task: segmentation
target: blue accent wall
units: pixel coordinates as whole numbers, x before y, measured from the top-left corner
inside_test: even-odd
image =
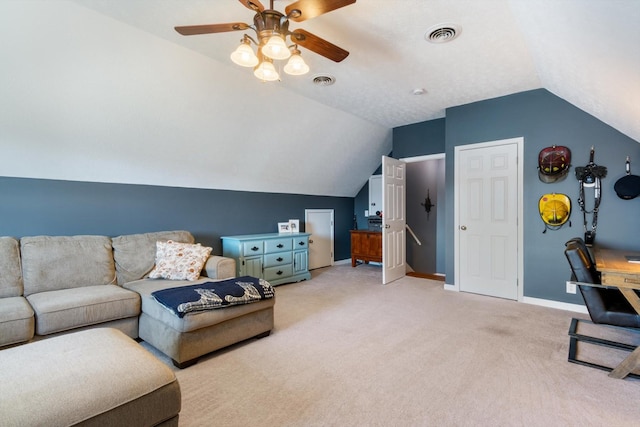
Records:
[[[563,251],[565,242],[575,236],[584,236],[583,216],[577,204],[579,189],[574,167],[588,164],[590,147],[595,146],[595,163],[608,168],[608,176],[602,180],[602,195],[595,243],[600,246],[640,250],[640,198],[625,201],[617,197],[613,188],[616,181],[623,176],[626,156],[631,156],[631,172],[640,176],[640,144],[615,129],[544,89],[539,89],[455,107],[447,109],[445,118],[400,127],[393,130],[393,153],[396,158],[410,157],[445,152],[445,256],[446,283],[455,284],[454,255],[454,152],[455,146],[520,137],[524,137],[524,158],[519,160],[524,170],[524,296],[578,304],[583,304],[580,295],[566,294],[565,283],[570,277],[570,271]],[[572,166],[566,180],[552,184],[541,183],[537,173],[538,152],[550,145],[566,145],[572,152]],[[566,193],[572,201],[571,226],[567,225],[558,230],[542,233],[544,226],[538,211],[538,200],[544,193]],[[586,189],[587,210],[593,207],[593,190]],[[591,215],[587,218],[591,227]]]
[[[445,151],[445,120],[444,118],[398,127],[393,129],[393,156],[398,159],[412,157],[444,153]]]
[[[277,232],[277,223],[294,218],[300,219],[303,232],[304,209],[334,209],[335,231],[335,252],[334,257],[336,261],[350,258],[350,230],[353,224],[354,198],[199,189],[141,185],[97,183],[0,177],[0,235],[18,237],[38,235],[64,235],[93,234],[113,236],[154,231],[182,229],[192,232],[197,241],[214,248],[213,253],[222,254],[220,236],[227,235]]]
[[[446,109],[446,230],[446,282],[454,284],[454,146],[519,137],[524,137],[524,159],[520,160],[524,171],[524,279],[524,296],[581,304],[580,296],[565,293],[565,282],[570,276],[570,271],[563,253],[565,242],[573,236],[584,236],[583,217],[577,205],[579,187],[573,168],[588,164],[590,147],[595,146],[595,163],[608,168],[608,176],[602,180],[602,195],[595,243],[600,246],[633,249],[640,249],[640,199],[624,200],[618,198],[613,188],[616,180],[625,175],[625,159],[628,154],[632,161],[632,172],[640,173],[640,144],[615,129],[544,89],[540,89]],[[568,176],[564,181],[551,184],[542,183],[537,176],[537,160],[540,149],[553,145],[566,145],[572,152],[572,166]],[[544,193],[565,193],[572,199],[571,227],[565,225],[561,230],[543,232],[544,226],[538,212],[538,200]],[[587,209],[592,206],[587,189]]]

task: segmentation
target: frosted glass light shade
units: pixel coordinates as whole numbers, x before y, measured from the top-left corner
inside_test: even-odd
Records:
[[[235,51],[231,53],[230,57],[232,61],[238,65],[246,67],[253,67],[257,65],[259,61],[253,50],[249,45],[245,43],[241,43]]]
[[[279,79],[279,75],[274,66],[273,63],[265,60],[257,66],[254,70],[254,75],[259,79],[265,81],[275,81]]]
[[[287,74],[294,75],[301,75],[305,74],[309,72],[309,67],[298,53],[294,53],[291,57],[286,65],[285,64],[284,70]]]
[[[264,55],[270,58],[280,60],[286,59],[290,57],[291,53],[282,37],[275,35],[270,37],[267,43],[261,48]]]

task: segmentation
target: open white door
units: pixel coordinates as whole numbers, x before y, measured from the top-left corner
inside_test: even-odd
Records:
[[[383,255],[383,285],[405,276],[406,272],[406,214],[406,203],[405,199],[406,191],[406,164],[402,161],[383,156],[382,161],[383,176],[382,181],[383,190],[382,213],[383,224],[382,233]]]

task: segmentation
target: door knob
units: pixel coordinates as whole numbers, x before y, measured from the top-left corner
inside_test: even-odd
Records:
[[[466,231],[467,227],[463,225],[463,226],[460,227],[460,229],[464,231],[465,229]]]
[[[311,240],[310,238],[309,243],[312,244],[313,242],[312,238]]]
[[[387,229],[391,227],[390,226],[389,224],[385,224],[385,228]]]

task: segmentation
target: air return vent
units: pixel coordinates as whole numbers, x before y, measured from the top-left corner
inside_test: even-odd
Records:
[[[453,24],[439,24],[430,28],[429,28],[425,34],[425,39],[432,43],[444,43],[449,42],[455,39],[461,33],[461,29],[457,25]]]
[[[328,75],[317,75],[313,77],[313,82],[315,85],[322,86],[329,86],[334,84],[336,79],[332,76]]]

